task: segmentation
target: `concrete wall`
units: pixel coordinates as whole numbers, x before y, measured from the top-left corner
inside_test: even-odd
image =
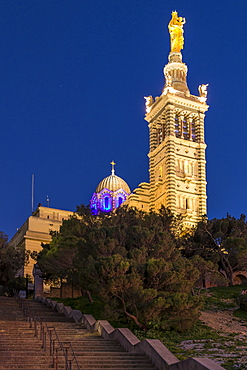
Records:
[[[81,290],[78,288],[74,287],[70,284],[64,284],[64,282],[60,288],[54,287],[50,287],[50,292],[48,293],[38,294],[37,295],[35,291],[35,296],[38,295],[46,297],[63,298],[74,298],[81,297]]]

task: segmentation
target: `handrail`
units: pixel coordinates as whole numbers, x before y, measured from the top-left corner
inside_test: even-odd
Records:
[[[70,370],[72,369],[73,360],[74,361],[75,361],[77,368],[80,369],[80,367],[77,360],[74,350],[72,346],[71,342],[67,342],[69,346],[70,347],[65,347],[66,356],[68,365],[69,365],[68,369],[66,367],[66,370]],[[69,359],[69,354],[68,352],[69,348],[72,353],[72,357],[73,358]],[[66,343],[65,341],[64,343]]]
[[[77,365],[77,369],[81,370],[80,369],[74,350],[70,341],[66,342],[60,342],[58,335],[54,326],[51,331],[50,329],[50,348],[53,352],[52,354],[54,355],[54,351],[55,353],[56,352],[55,360],[55,364],[53,360],[53,365],[55,365],[57,370],[58,358],[58,351],[61,350],[63,351],[66,361],[66,370],[71,370],[73,361],[75,361],[76,365]],[[67,350],[71,350],[72,354],[72,358],[70,360],[69,357],[69,351]],[[52,340],[52,333],[53,331],[55,335],[55,340],[54,340]],[[55,347],[55,341],[56,340],[57,341],[58,345],[59,346]]]
[[[40,334],[41,346],[46,352],[47,333],[49,338],[49,352],[52,357],[52,364],[51,366],[57,370],[58,368],[58,352],[61,350],[64,356],[65,362],[65,370],[72,370],[73,363],[76,364],[77,370],[81,370],[79,365],[73,348],[71,342],[61,342],[54,326],[48,326],[46,321],[44,317],[40,317],[37,313],[32,310],[28,302],[16,295],[15,297],[20,306],[27,321],[28,321],[31,329],[34,325],[34,336],[38,338],[38,324],[40,328]],[[69,357],[69,351],[71,351],[71,360]],[[52,333],[54,333],[54,339],[52,334]]]

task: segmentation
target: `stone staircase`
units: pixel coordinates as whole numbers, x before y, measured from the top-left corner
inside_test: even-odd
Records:
[[[123,348],[117,341],[104,339],[95,331],[88,330],[81,324],[76,324],[72,319],[68,318],[49,307],[35,301],[28,300],[31,309],[36,312],[39,317],[44,317],[48,327],[55,327],[58,337],[61,342],[71,342],[73,348],[80,368],[84,370],[100,369],[119,370],[123,369],[134,370],[156,370],[147,356],[143,354],[126,352]],[[28,370],[45,369],[50,369],[52,360],[49,355],[49,341],[47,337],[46,353],[41,346],[41,342],[38,338],[34,336],[34,330],[24,318],[23,314],[15,300],[12,298],[0,297],[0,369],[24,369]],[[65,369],[65,361],[61,350],[59,351],[57,369]],[[72,370],[78,369],[77,364],[73,362]]]
[[[38,339],[34,337],[34,333],[33,329],[30,329],[28,324],[25,320],[23,314],[14,298],[0,297],[0,369],[40,369],[49,369],[50,359],[41,347]]]

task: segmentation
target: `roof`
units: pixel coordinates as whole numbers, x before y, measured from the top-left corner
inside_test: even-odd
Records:
[[[106,188],[111,191],[116,191],[121,189],[125,191],[128,195],[129,194],[131,193],[130,189],[128,185],[123,179],[118,176],[114,174],[111,174],[111,175],[103,179],[98,185],[96,189],[96,193],[102,192],[101,191]]]

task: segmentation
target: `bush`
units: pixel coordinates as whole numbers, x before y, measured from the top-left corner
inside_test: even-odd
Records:
[[[239,299],[240,309],[244,311],[247,311],[247,294],[241,294],[239,297]]]

